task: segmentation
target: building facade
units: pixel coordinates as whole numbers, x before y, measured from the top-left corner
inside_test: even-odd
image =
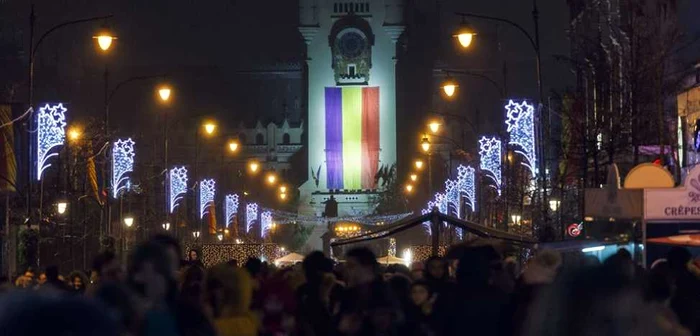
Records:
[[[319,216],[323,215],[324,203],[333,193],[338,203],[338,216],[367,214],[373,212],[379,172],[396,164],[396,43],[403,31],[403,2],[399,0],[347,0],[343,1],[323,0],[300,0],[299,30],[306,42],[308,103],[308,179],[300,188],[299,214]]]

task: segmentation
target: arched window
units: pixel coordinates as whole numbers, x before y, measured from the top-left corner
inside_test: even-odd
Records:
[[[256,145],[264,145],[264,138],[263,134],[259,133],[256,136]]]
[[[288,133],[284,133],[283,138],[283,144],[290,144],[290,135]]]

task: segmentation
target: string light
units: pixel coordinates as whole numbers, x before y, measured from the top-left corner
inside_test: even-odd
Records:
[[[501,148],[501,141],[495,137],[488,138],[483,136],[479,141],[480,169],[487,172],[485,175],[489,177],[495,183],[494,187],[500,196],[501,190],[501,165],[502,161]]]
[[[475,171],[474,167],[461,165],[457,167],[457,187],[459,190],[460,194],[464,195],[467,204],[470,208],[472,212],[476,211],[476,204]]]
[[[265,211],[261,213],[261,221],[260,219],[261,227],[261,238],[265,238],[269,232],[272,226],[272,215],[270,211]]]
[[[388,256],[393,257],[397,256],[396,255],[396,250],[397,248],[396,239],[392,237],[388,239],[390,240],[389,241]]]
[[[523,163],[531,172],[533,177],[537,174],[536,163],[535,139],[534,116],[534,106],[524,101],[521,103],[516,103],[510,99],[508,103],[505,107],[507,111],[506,120],[507,130],[510,136],[509,144],[516,146],[515,152],[523,155],[525,159]]]
[[[61,104],[51,106],[47,104],[44,107],[40,108],[37,117],[37,180],[41,180],[44,170],[52,165],[46,163],[51,157],[59,155],[57,153],[50,153],[53,148],[63,145],[65,140],[65,131],[66,123],[65,112],[68,110]]]
[[[226,222],[225,227],[229,228],[229,225],[233,220],[238,211],[239,203],[239,196],[236,194],[225,195],[225,214]]]
[[[113,144],[112,153],[112,193],[115,200],[118,196],[120,191],[127,189],[130,185],[129,177],[126,174],[133,172],[135,152],[134,149],[135,142],[130,138],[125,140],[119,139]]]
[[[257,220],[258,210],[258,205],[255,203],[250,203],[246,205],[246,233],[249,233],[252,227],[254,221]]]
[[[200,195],[199,199],[200,211],[200,219],[204,218],[205,215],[208,211],[208,205],[214,202],[215,192],[215,183],[214,179],[205,179],[200,182],[199,187]]]
[[[169,203],[170,213],[173,213],[175,209],[178,205],[178,202],[183,198],[187,191],[188,177],[188,170],[183,166],[172,168],[169,172]]]

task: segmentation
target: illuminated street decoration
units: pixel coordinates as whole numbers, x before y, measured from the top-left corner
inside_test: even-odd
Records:
[[[177,167],[170,169],[169,174],[169,197],[168,197],[170,213],[173,213],[175,209],[178,205],[178,202],[183,198],[187,191],[187,185],[188,181],[187,170],[184,166],[180,167]]]
[[[525,101],[521,103],[515,103],[512,99],[505,107],[507,111],[506,119],[507,131],[510,136],[509,144],[514,145],[516,152],[524,156],[525,161],[521,163],[531,171],[533,177],[537,174],[536,163],[535,137],[534,118],[534,107]]]
[[[246,205],[246,233],[249,233],[252,227],[254,221],[257,220],[258,210],[258,205],[255,203],[250,203]]]
[[[454,208],[454,212],[458,218],[461,218],[460,213],[461,203],[460,201],[461,199],[458,187],[457,186],[457,181],[449,179],[445,181],[445,189],[446,201],[449,209],[450,204]]]
[[[225,195],[225,214],[226,222],[225,226],[229,228],[229,225],[233,220],[238,211],[239,203],[239,196],[236,194]]]
[[[448,208],[446,195],[443,193],[436,193],[433,200],[429,201],[426,209],[421,210],[421,214],[426,214],[432,212],[432,209],[437,207],[439,213],[447,214],[447,208]],[[429,221],[422,223],[428,235],[432,234],[431,224]]]
[[[500,196],[501,190],[501,178],[502,180],[501,169],[502,158],[501,149],[501,141],[495,137],[488,138],[483,136],[479,141],[480,169],[488,173],[484,175],[489,177],[495,183],[494,187]]]
[[[215,183],[214,179],[205,179],[200,182],[199,187],[200,219],[204,218],[205,214],[208,212],[210,203],[214,203],[215,191]]]
[[[133,172],[135,152],[134,149],[135,142],[130,138],[126,139],[119,139],[113,144],[112,153],[112,193],[115,200],[118,196],[120,191],[130,188],[130,180],[127,174]]]
[[[393,257],[397,256],[396,255],[396,250],[397,248],[396,239],[392,237],[390,238],[389,239],[389,247],[387,253],[388,251],[388,256]]]
[[[568,226],[567,229],[567,234],[572,237],[577,237],[582,233],[583,229],[583,222],[579,223],[574,223]]]
[[[50,153],[53,148],[63,145],[65,140],[65,128],[66,124],[65,113],[68,110],[61,104],[51,106],[48,104],[38,110],[37,118],[37,180],[41,180],[44,170],[52,165],[46,163],[51,157],[59,155],[57,153]]]
[[[476,211],[476,201],[475,178],[475,170],[473,167],[460,165],[457,169],[457,186],[459,190],[460,194],[464,195],[467,205],[470,206],[472,212]]]
[[[272,226],[272,215],[270,211],[265,211],[261,213],[260,228],[261,226],[261,238],[265,238],[268,234]]]

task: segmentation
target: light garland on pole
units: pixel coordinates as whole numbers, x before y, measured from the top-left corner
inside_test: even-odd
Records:
[[[499,196],[501,193],[502,173],[501,169],[502,165],[502,145],[500,140],[495,137],[488,138],[483,136],[479,141],[480,169],[488,173],[486,175],[494,182],[494,186]]]
[[[521,163],[530,170],[533,177],[537,174],[534,117],[534,106],[524,101],[518,104],[511,99],[506,106],[506,119],[507,131],[510,136],[509,144],[517,146],[514,151],[524,156],[525,161]]]
[[[272,215],[270,211],[263,211],[260,216],[261,217],[260,221],[261,233],[261,238],[265,238],[268,234],[272,226]]]
[[[250,231],[255,220],[257,220],[258,212],[258,205],[255,203],[248,203],[246,206],[246,233],[250,233]]]
[[[130,187],[130,179],[126,174],[133,172],[135,152],[134,148],[135,142],[130,138],[126,139],[119,139],[113,144],[112,151],[112,196],[116,199],[121,191]]]
[[[44,107],[40,108],[37,117],[37,180],[41,180],[44,170],[52,165],[46,163],[50,158],[58,155],[58,153],[50,153],[53,148],[63,145],[65,141],[65,133],[66,119],[65,114],[67,109],[61,104],[51,106],[47,104]]]
[[[199,184],[199,193],[200,219],[203,219],[205,215],[208,211],[208,205],[214,202],[215,192],[215,179],[204,179]]]
[[[170,169],[169,174],[169,197],[168,197],[170,213],[172,214],[177,206],[179,205],[178,202],[183,198],[187,191],[188,177],[188,170],[183,166],[181,167],[177,167]]]
[[[476,212],[476,196],[475,171],[474,167],[461,165],[457,167],[457,186],[461,195],[462,193],[466,199],[466,204],[470,207],[472,212]]]
[[[232,222],[238,211],[239,203],[239,196],[236,194],[230,194],[225,196],[225,218],[226,220],[225,227],[228,228],[231,222]]]

